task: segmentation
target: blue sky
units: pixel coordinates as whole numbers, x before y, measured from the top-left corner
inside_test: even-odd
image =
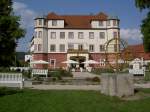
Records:
[[[101,12],[103,12],[109,15],[111,15],[118,16],[120,20],[120,24],[121,38],[127,40],[129,44],[137,44],[142,42],[141,38],[142,36],[140,32],[140,26],[141,22],[146,16],[146,11],[142,12],[139,11],[135,6],[135,0],[13,0],[14,2],[13,8],[16,15],[20,15],[21,17],[21,26],[26,29],[26,36],[22,39],[19,42],[17,49],[19,51],[27,51],[28,49],[28,45],[30,40],[33,35],[33,20],[37,15],[46,14],[49,12],[55,12],[59,14],[88,14],[92,13],[95,14]]]

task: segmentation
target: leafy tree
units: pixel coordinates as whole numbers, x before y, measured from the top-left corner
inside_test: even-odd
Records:
[[[14,15],[12,5],[13,4],[12,0],[0,0],[0,67],[6,67],[11,66],[15,64],[15,52],[16,54],[15,50],[17,45],[18,39],[19,39],[24,36],[25,32],[21,27],[20,29],[20,23],[19,25],[20,17]]]
[[[148,8],[150,8],[150,0],[135,0],[136,7],[137,7],[141,10]]]
[[[136,7],[140,9],[141,11],[145,9],[148,9],[148,13],[146,18],[142,21],[141,30],[141,32],[143,35],[144,36],[143,39],[144,48],[146,52],[150,52],[150,0],[135,0]]]

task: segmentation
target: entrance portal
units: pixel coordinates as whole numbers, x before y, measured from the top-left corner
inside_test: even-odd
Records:
[[[80,67],[84,68],[85,66],[83,65],[85,64],[81,62],[84,62],[86,59],[86,57],[82,56],[71,56],[70,59],[75,61],[79,62],[79,67]],[[74,64],[72,64],[71,67],[76,68]]]

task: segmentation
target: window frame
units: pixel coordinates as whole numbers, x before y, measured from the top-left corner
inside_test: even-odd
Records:
[[[94,32],[89,32],[89,39],[94,39]]]
[[[82,32],[78,32],[78,39],[84,39],[84,33]]]
[[[42,19],[39,19],[38,21],[38,25],[40,25],[41,27],[42,23]]]
[[[49,62],[50,66],[53,66],[53,68],[56,68],[56,59],[49,59]],[[52,64],[52,61],[54,61],[54,64]]]
[[[74,49],[74,44],[70,43],[68,43],[68,49]],[[69,47],[71,44],[72,47],[71,48]]]
[[[74,39],[74,32],[68,32],[68,38],[70,39]],[[69,35],[72,34],[72,36]]]
[[[99,38],[101,39],[105,39],[105,32],[99,32]],[[101,35],[102,33],[103,35],[104,36]]]
[[[56,32],[51,32],[51,39],[56,39]],[[52,36],[54,33],[55,36],[54,37]]]
[[[59,45],[59,50],[60,52],[65,52],[65,44],[61,44]],[[62,49],[64,47],[64,49]],[[62,46],[64,46],[62,47]]]
[[[65,32],[60,32],[60,39],[65,39]]]
[[[103,44],[99,45],[99,48],[100,52],[104,52],[105,50],[105,45],[101,45]]]
[[[57,20],[52,20],[52,26],[57,26]]]
[[[98,25],[100,26],[104,26],[104,21],[98,21]]]
[[[38,31],[38,38],[42,38],[42,31]]]
[[[56,52],[56,44],[50,44],[50,52]],[[52,46],[54,46],[54,50],[52,50]]]
[[[89,47],[89,52],[95,52],[95,48],[94,44],[90,44]],[[91,48],[92,48],[92,49],[91,50]]]
[[[42,44],[38,44],[37,49],[37,51],[42,51]]]

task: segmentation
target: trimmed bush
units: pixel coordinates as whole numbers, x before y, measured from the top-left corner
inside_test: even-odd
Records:
[[[100,78],[98,77],[93,77],[92,80],[94,82],[100,82]]]
[[[91,72],[98,75],[101,75],[101,73],[114,73],[114,70],[113,69],[103,68],[95,68],[94,70],[93,68]]]
[[[52,77],[57,77],[60,81],[62,78],[63,77],[72,77],[73,76],[71,72],[61,69],[53,69],[55,70],[50,70],[48,74],[48,75]]]

